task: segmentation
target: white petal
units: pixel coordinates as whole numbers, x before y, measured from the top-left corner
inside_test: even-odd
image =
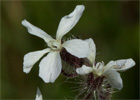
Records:
[[[82,58],[87,57],[87,56],[89,49],[88,43],[82,40],[78,39],[72,39],[74,40],[70,40],[63,43],[62,46],[70,53],[75,56],[79,58]]]
[[[34,100],[43,100],[42,94],[41,93],[38,87],[37,90],[36,99]]]
[[[122,90],[123,85],[122,80],[119,73],[114,70],[108,70],[104,72],[103,75],[107,78],[109,82],[112,87],[120,90],[121,88]]]
[[[27,28],[29,33],[33,35],[37,36],[43,39],[47,42],[53,39],[52,37],[45,32],[39,28],[33,25],[26,20],[23,20],[22,22],[22,26],[23,25]]]
[[[59,52],[50,52],[47,56],[43,58],[39,65],[40,69],[39,70],[39,75],[46,83],[51,82],[53,83],[59,75],[61,71],[62,66],[61,61],[60,55]]]
[[[50,51],[49,47],[48,49],[40,50],[41,51],[36,51],[28,53],[24,56],[23,68],[23,72],[28,73],[29,73],[34,64],[46,53]]]
[[[93,40],[91,38],[89,39],[84,40],[89,43],[89,51],[87,57],[89,61],[93,64],[95,62],[96,50],[96,46]]]
[[[110,61],[106,66],[108,66],[118,71],[124,71],[134,66],[135,64],[134,60],[130,58],[131,59],[126,59],[114,61]]]
[[[57,40],[61,40],[61,38],[73,28],[79,20],[82,15],[83,12],[85,8],[83,5],[80,5],[76,6],[76,7],[73,12],[68,15],[64,16],[61,20],[58,27],[56,37]]]
[[[91,73],[93,70],[93,68],[91,67],[89,67],[85,65],[84,64],[81,68],[77,68],[76,71],[79,75],[83,75]]]

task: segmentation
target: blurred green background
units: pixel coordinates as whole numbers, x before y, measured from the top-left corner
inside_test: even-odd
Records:
[[[54,37],[55,37],[56,32],[60,19],[64,16],[72,12],[76,5],[82,4],[85,5],[85,10],[79,22],[68,34],[72,34],[75,36],[79,36],[83,39],[91,38],[95,41],[97,49],[96,61],[103,61],[107,63],[111,60],[125,59],[129,58],[133,58],[137,65],[126,71],[121,73],[121,78],[122,76],[124,86],[122,90],[117,92],[113,94],[113,99],[139,99],[139,2],[137,1],[66,1],[6,1],[1,1],[1,99],[34,99],[36,94],[37,87],[39,87],[43,95],[43,99],[59,99],[72,98],[77,94],[72,90],[76,85],[71,83],[63,82],[67,79],[61,74],[58,79],[53,83],[45,84],[38,76],[38,66],[39,62],[35,65],[29,74],[23,73],[23,56],[28,52],[40,50],[46,48],[45,42],[41,39],[28,33],[26,28],[20,24],[23,19],[26,19],[34,25],[42,29]]]

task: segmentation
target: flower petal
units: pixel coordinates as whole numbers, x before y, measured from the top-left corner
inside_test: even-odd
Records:
[[[134,60],[130,58],[131,59],[126,59],[114,61],[110,61],[106,66],[108,66],[118,71],[124,71],[134,66],[135,64]]]
[[[112,87],[117,89],[121,90],[123,86],[122,80],[119,73],[114,70],[108,70],[103,73],[103,74],[107,79]]]
[[[51,82],[53,83],[59,75],[61,71],[62,66],[61,61],[60,55],[59,52],[50,52],[47,56],[43,58],[39,65],[40,69],[39,70],[39,75],[46,83]]]
[[[79,75],[83,75],[91,73],[93,70],[93,68],[91,67],[89,67],[85,65],[84,64],[81,68],[77,68],[76,71]]]
[[[64,16],[61,20],[59,24],[57,32],[56,37],[57,40],[61,40],[61,38],[73,28],[79,20],[82,15],[83,12],[85,8],[83,5],[77,5],[73,12],[68,15]]]
[[[24,20],[22,21],[22,25],[23,25],[27,28],[29,33],[33,35],[37,36],[45,40],[45,42],[47,42],[53,39],[52,37],[45,32],[39,28],[33,25],[26,20]]]
[[[89,61],[93,64],[95,62],[96,50],[96,46],[93,40],[91,38],[89,39],[84,40],[89,43],[89,51],[87,57]]]
[[[37,90],[36,99],[34,100],[43,100],[42,94],[41,93],[38,87]]]
[[[70,53],[75,56],[79,58],[82,58],[87,57],[87,56],[89,49],[88,43],[82,40],[78,39],[72,39],[74,40],[70,40],[63,43],[62,46]]]
[[[50,49],[48,48],[43,50],[31,52],[26,54],[24,57],[23,68],[23,72],[28,73],[29,73],[35,63],[46,53],[50,51]]]

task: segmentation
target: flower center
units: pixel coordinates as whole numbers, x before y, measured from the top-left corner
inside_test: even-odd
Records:
[[[104,62],[99,62],[94,66],[93,67],[93,73],[97,76],[101,76],[103,74],[104,70]]]
[[[62,47],[60,42],[59,42],[56,40],[52,40],[48,42],[48,46],[53,50],[56,51],[60,51]]]

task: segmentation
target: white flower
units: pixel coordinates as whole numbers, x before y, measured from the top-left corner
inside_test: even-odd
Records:
[[[62,37],[72,29],[76,24],[80,18],[85,8],[83,5],[77,5],[73,12],[68,15],[64,16],[61,20],[59,25],[58,28],[56,35],[56,39],[53,39],[52,37],[42,30],[28,22],[28,21],[24,20],[23,19],[22,24],[27,28],[29,33],[33,35],[37,36],[43,39],[47,44],[49,48],[47,48],[43,50],[32,52],[29,53],[24,56],[23,70],[25,73],[29,73],[34,64],[45,54],[48,53],[48,55],[42,59],[39,65],[39,75],[46,83],[50,82],[54,82],[61,72],[62,65],[61,63],[60,52],[63,47],[71,54],[77,57],[82,58],[86,57],[89,49],[88,44],[88,43],[84,41],[79,39],[75,39],[67,41],[63,43],[61,43],[61,41]]]
[[[115,61],[111,61],[106,65],[104,65],[104,62],[98,62],[96,65],[95,63],[96,47],[92,39],[86,39],[88,40],[84,40],[87,41],[89,44],[89,52],[88,57],[87,57],[89,61],[90,61],[93,66],[92,67],[84,65],[80,68],[77,68],[76,71],[78,74],[83,75],[88,74],[92,72],[93,72],[96,77],[101,76],[105,76],[113,88],[119,89],[119,90],[123,87],[122,80],[119,73],[116,71],[124,71],[134,66],[135,64],[135,63],[131,58],[129,59],[124,59]]]
[[[39,89],[40,88],[37,88],[37,92],[35,100],[43,100],[42,94],[41,93]]]

